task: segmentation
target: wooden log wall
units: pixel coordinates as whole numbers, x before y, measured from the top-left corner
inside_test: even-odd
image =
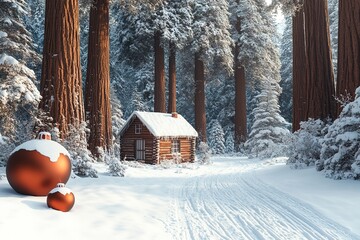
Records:
[[[124,159],[126,157],[127,160],[136,160],[136,140],[145,140],[145,163],[152,164],[159,164],[163,160],[168,160],[173,159],[173,155],[171,149],[172,142],[172,138],[163,138],[161,139],[154,137],[142,122],[136,117],[135,117],[133,121],[130,123],[128,128],[123,135],[120,140],[121,146],[121,159]],[[195,158],[195,138],[191,137],[187,138],[179,138],[180,144],[181,162],[194,162]],[[142,128],[140,134],[135,134],[135,125],[141,124]]]
[[[179,140],[180,142],[180,148],[181,158],[182,162],[189,162],[194,161],[194,152],[193,147],[195,146],[194,139],[195,138],[181,138],[179,139],[174,139],[175,140]],[[172,139],[161,139],[159,142],[159,147],[160,151],[159,152],[159,156],[160,160],[168,160],[173,159],[173,155],[171,150],[172,140]]]
[[[128,128],[121,138],[120,142],[121,144],[121,159],[124,159],[126,157],[127,160],[137,160],[135,159],[136,147],[136,140],[140,140],[141,139],[145,140],[145,162],[148,163],[153,163],[153,145],[154,137],[146,127],[136,116],[133,121],[130,124]],[[142,129],[140,134],[135,134],[135,126],[136,124],[140,124],[142,125]]]

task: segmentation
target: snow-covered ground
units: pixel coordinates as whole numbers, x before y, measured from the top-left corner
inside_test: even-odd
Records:
[[[128,167],[125,178],[112,177],[105,174],[105,166],[96,166],[102,174],[97,179],[85,178],[72,178],[66,186],[74,191],[76,200],[74,208],[70,212],[64,213],[49,209],[46,205],[46,197],[36,197],[19,195],[12,190],[4,176],[5,169],[0,169],[0,239],[122,239],[240,239],[360,239],[360,182],[348,180],[338,181],[327,179],[313,169],[292,170],[284,164],[284,159],[272,159],[263,161],[238,157],[217,157],[212,159],[213,164],[202,166],[191,164],[170,167],[137,165],[133,167]]]

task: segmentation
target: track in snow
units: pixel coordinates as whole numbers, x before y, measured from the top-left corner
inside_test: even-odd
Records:
[[[308,205],[266,184],[256,177],[255,172],[251,173],[239,173],[207,175],[191,178],[182,186],[174,190],[174,199],[170,224],[168,228],[174,239],[208,240],[243,239],[327,239],[359,239],[355,236],[351,235],[347,229],[328,219]]]

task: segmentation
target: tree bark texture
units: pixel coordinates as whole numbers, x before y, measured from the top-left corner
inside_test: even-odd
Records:
[[[304,13],[303,9],[298,10],[293,17],[293,122],[292,126],[294,132],[300,128],[300,122],[306,120],[305,111],[307,103],[307,100],[305,96],[305,89],[307,89],[307,86],[305,86],[305,58],[306,60],[305,51],[305,43],[304,20]]]
[[[294,57],[293,88],[293,102],[294,106],[293,121],[293,131],[298,130],[300,121],[304,121],[310,118],[326,120],[328,117],[333,118],[335,110],[334,93],[335,95],[334,78],[331,57],[330,39],[329,28],[327,0],[319,0],[315,1],[309,0],[304,0],[303,9],[296,13],[293,20],[293,51]]]
[[[168,108],[168,112],[170,113],[178,111],[176,109],[176,51],[175,44],[170,42],[169,47],[169,89]]]
[[[53,119],[53,121],[60,131],[60,138],[65,137],[68,130],[68,125],[71,124],[76,127],[84,120],[84,112],[81,81],[80,55],[79,20],[79,9],[77,0],[46,0],[44,41],[42,71],[40,87],[42,98],[39,107],[49,114]]]
[[[240,46],[236,42],[234,52],[234,68],[235,74],[234,72],[235,82],[235,124],[234,122],[235,128],[235,150],[241,150],[237,149],[241,143],[245,143],[247,136],[247,125],[246,102],[246,86],[245,69],[241,64],[239,60]],[[237,32],[240,33],[241,27],[241,22],[240,18],[237,19],[236,28]]]
[[[166,112],[165,87],[165,75],[164,54],[164,50],[162,45],[161,44],[161,35],[162,35],[160,31],[156,31],[155,34],[154,40],[155,62],[155,74],[154,95],[154,111],[157,112]]]
[[[198,132],[199,136],[198,140],[201,142],[207,142],[206,130],[206,109],[205,100],[206,102],[205,95],[205,82],[204,63],[201,57],[200,53],[195,53],[195,104],[194,102],[195,108],[195,127]]]
[[[90,10],[88,56],[86,86],[86,92],[85,103],[87,115],[89,122],[90,134],[88,144],[89,149],[94,155],[98,155],[97,147],[103,147],[105,150],[110,148],[112,144],[112,127],[110,101],[110,86],[109,51],[109,0],[95,0]]]
[[[320,119],[333,118],[335,114],[335,94],[334,77],[332,63],[330,38],[329,25],[328,5],[327,0],[305,0],[304,5],[305,19],[306,53],[306,81],[309,82],[309,87],[307,92],[308,103],[306,116],[307,118]]]
[[[353,100],[355,95],[355,90],[360,84],[360,0],[339,0],[339,16],[338,55],[338,64],[337,87],[337,95],[340,99],[342,95],[351,94]],[[340,103],[337,107],[337,113],[340,115],[341,109]]]

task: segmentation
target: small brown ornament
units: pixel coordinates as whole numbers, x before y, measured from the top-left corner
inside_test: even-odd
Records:
[[[8,160],[6,168],[6,173],[8,181],[11,186],[16,192],[27,195],[40,196],[46,196],[50,190],[54,188],[59,181],[66,183],[70,177],[71,171],[71,164],[68,151],[59,144],[51,140],[51,134],[44,132],[39,134],[38,139],[31,140],[20,145],[13,151]]]
[[[75,197],[71,190],[65,187],[65,184],[61,183],[58,183],[56,188],[50,191],[47,197],[47,204],[49,208],[53,208],[53,209],[61,211],[66,212],[70,211],[74,205],[75,201]]]

